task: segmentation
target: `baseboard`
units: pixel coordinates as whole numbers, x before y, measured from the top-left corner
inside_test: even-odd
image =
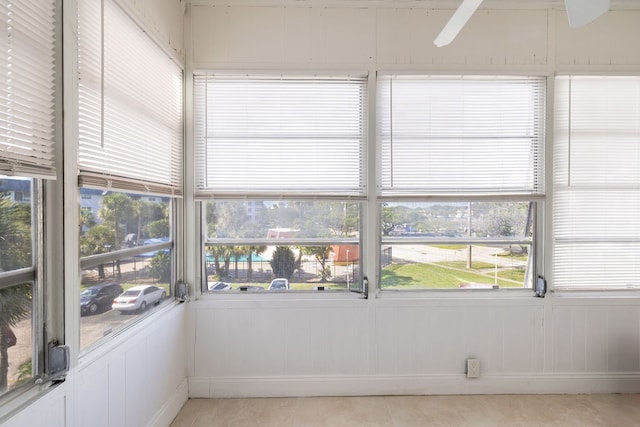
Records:
[[[585,394],[636,393],[640,392],[640,372],[636,373],[594,373],[586,374],[564,373],[542,374],[486,374],[476,379],[468,379],[463,375],[390,376],[278,377],[189,377],[189,398],[237,397],[338,396],[403,395],[450,395],[473,394]]]
[[[189,388],[187,379],[186,379],[180,383],[180,384],[165,403],[161,406],[147,425],[147,427],[164,427],[169,426],[180,410],[184,405],[188,399]]]

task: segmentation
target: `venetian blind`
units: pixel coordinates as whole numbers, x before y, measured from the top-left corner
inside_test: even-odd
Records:
[[[56,172],[54,150],[55,139],[56,33],[56,2],[48,0],[34,1],[13,1],[1,0],[0,5],[0,100],[0,174],[48,178],[55,178]]]
[[[457,196],[492,195],[541,196],[544,192],[544,151],[545,79],[536,77],[468,76],[457,77],[439,76],[383,75],[378,78],[378,191],[381,196],[408,196],[453,195]]]
[[[197,195],[201,197],[219,196],[224,197],[297,197],[364,197],[365,191],[364,167],[367,129],[366,76],[276,76],[207,74],[195,76],[194,80]]]
[[[557,289],[596,288],[640,288],[640,77],[604,76],[563,76],[556,78],[554,148],[553,246],[553,287]]]
[[[113,189],[178,196],[182,194],[182,143],[183,139],[182,96],[182,70],[111,0],[102,2],[79,0],[78,42],[79,88],[79,180],[81,185]]]

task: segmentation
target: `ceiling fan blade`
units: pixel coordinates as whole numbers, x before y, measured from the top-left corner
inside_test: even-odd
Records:
[[[610,0],[565,0],[565,5],[567,12],[570,27],[575,28],[590,23],[610,9]]]
[[[435,40],[434,43],[437,47],[441,47],[447,45],[452,42],[470,18],[484,0],[463,0],[463,3],[458,8],[445,26]]]

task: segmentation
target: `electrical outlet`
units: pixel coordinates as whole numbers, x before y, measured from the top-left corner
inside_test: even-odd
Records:
[[[480,359],[467,359],[467,378],[479,378],[480,376]]]

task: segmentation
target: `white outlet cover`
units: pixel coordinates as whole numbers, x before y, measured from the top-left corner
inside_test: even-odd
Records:
[[[467,378],[479,378],[480,376],[480,359],[467,359]]]

